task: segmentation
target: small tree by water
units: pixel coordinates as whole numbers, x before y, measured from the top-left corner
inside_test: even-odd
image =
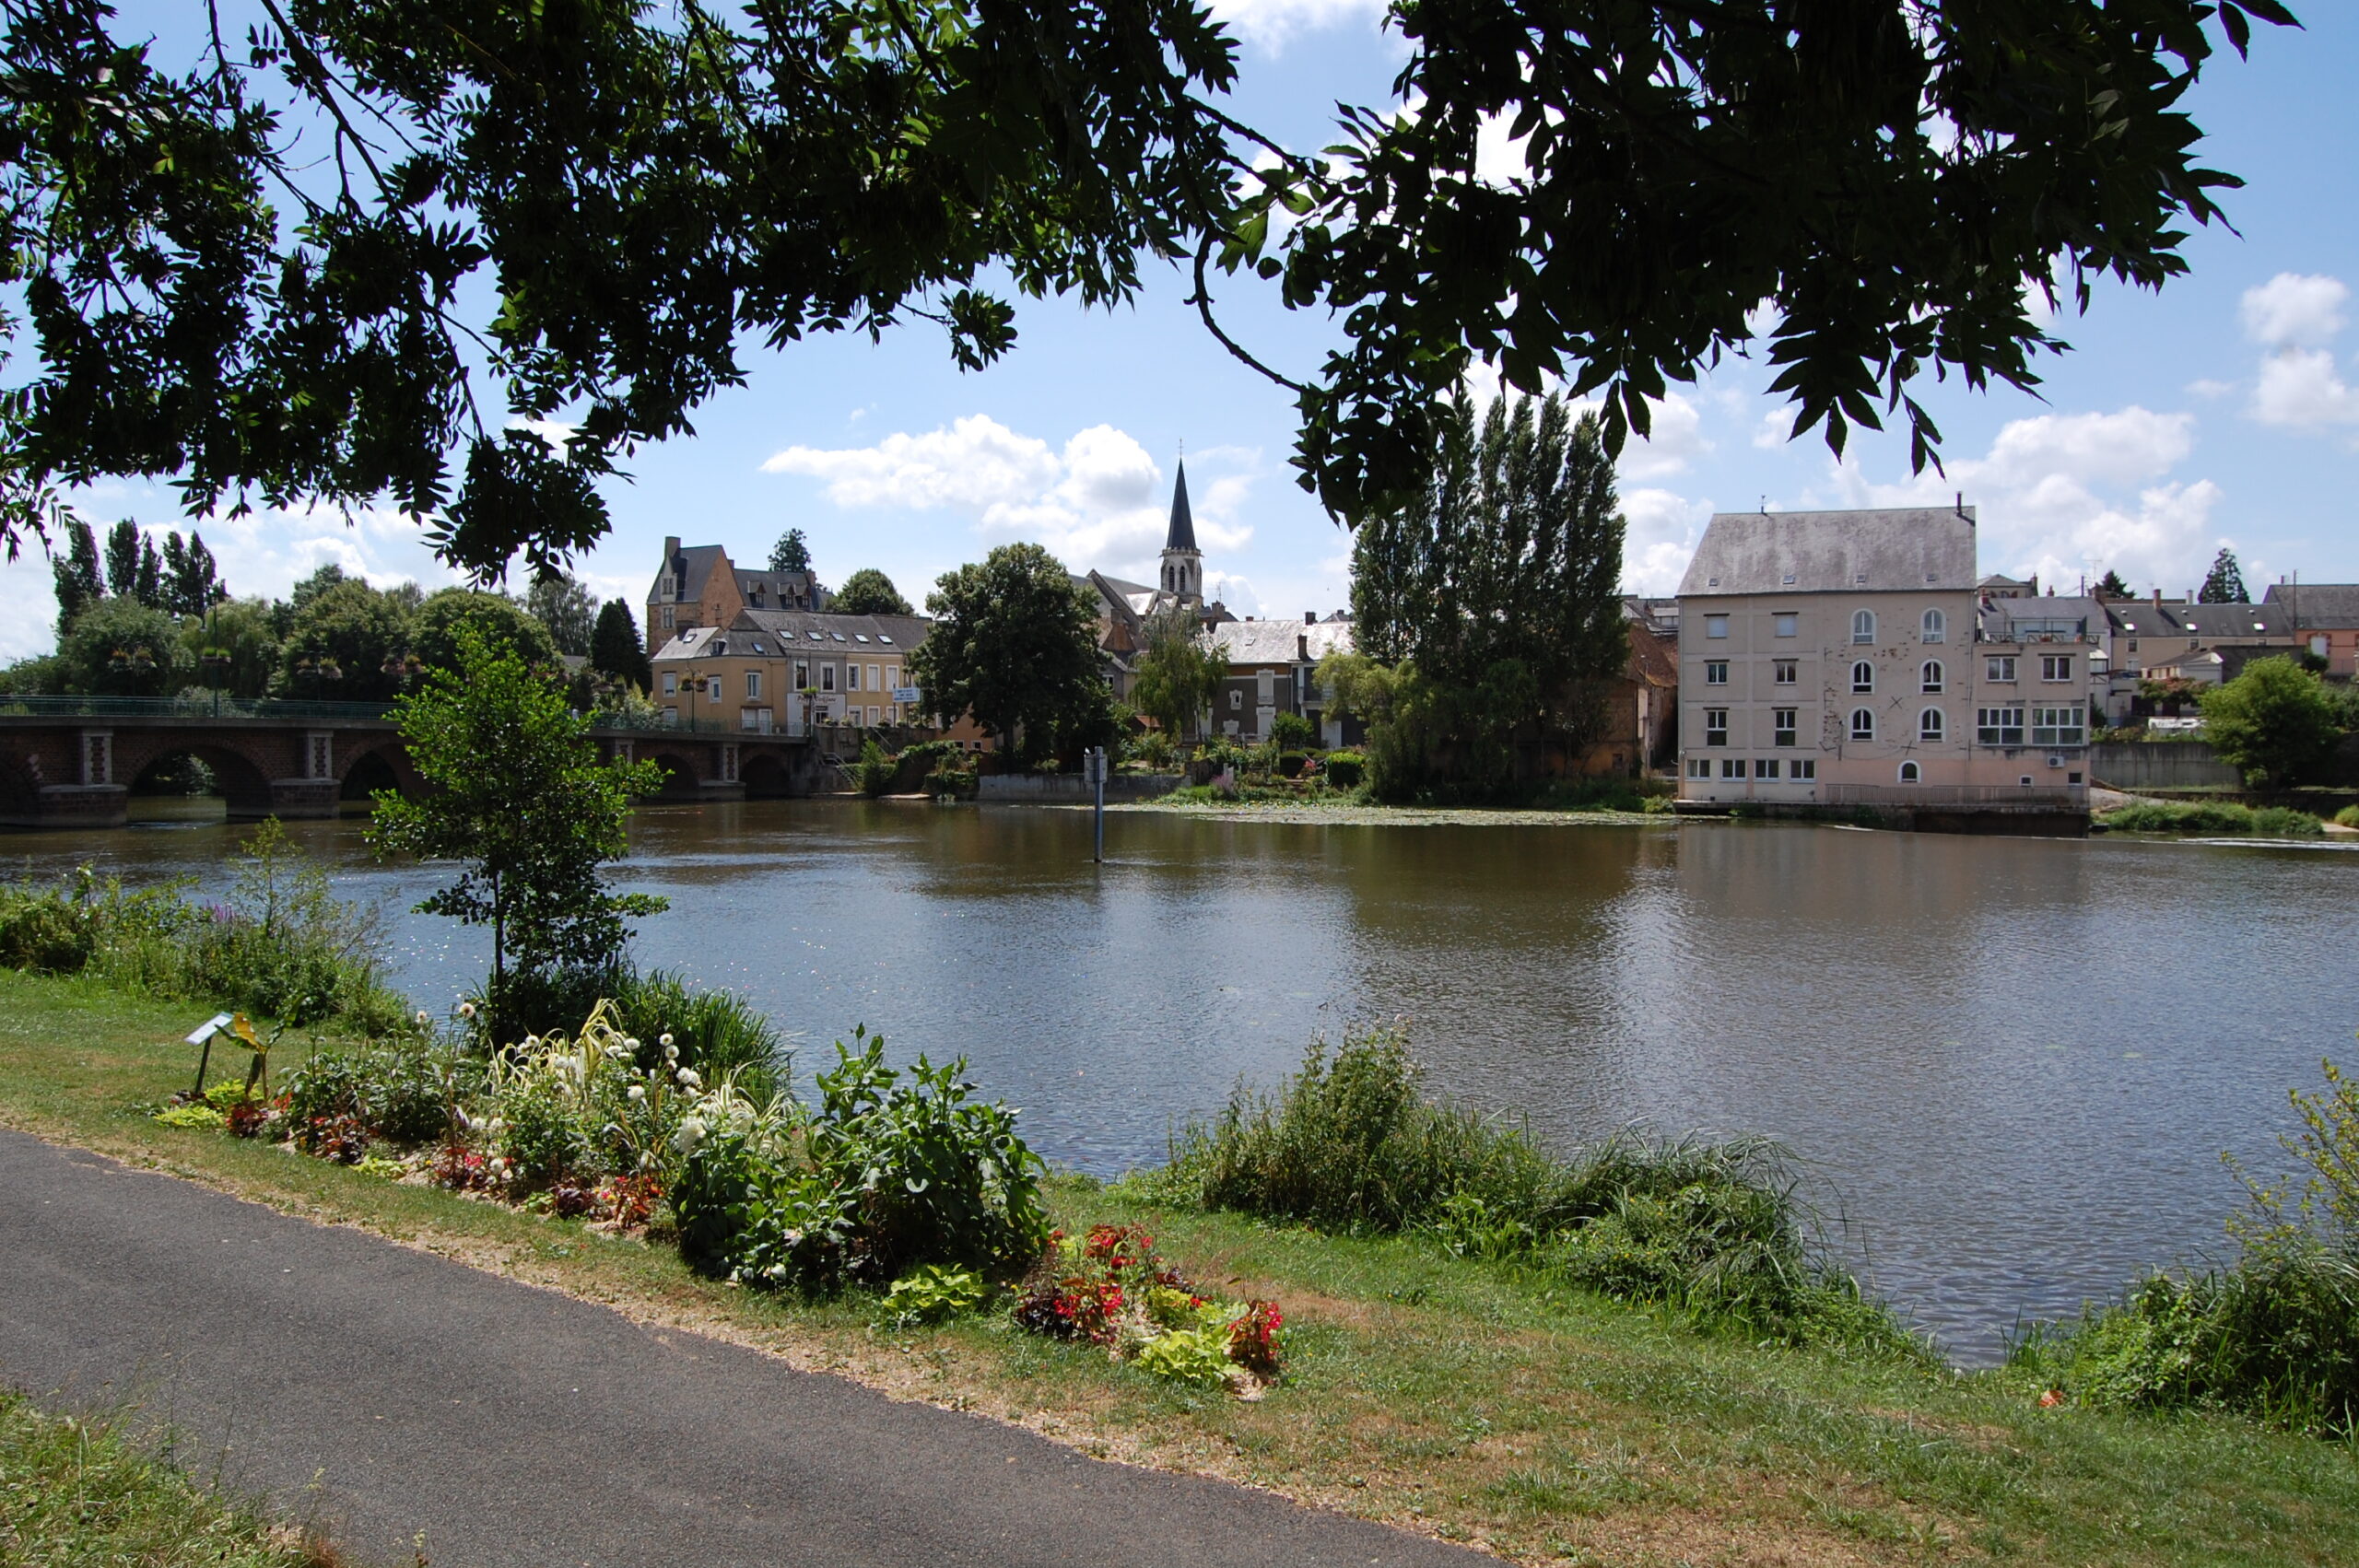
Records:
[[[2252,660],[2237,678],[2201,696],[2205,733],[2220,758],[2237,768],[2251,787],[2283,790],[2304,783],[2328,763],[2341,737],[2332,704],[2317,678],[2288,656]]]
[[[419,903],[416,910],[492,927],[494,948],[489,998],[498,1015],[512,977],[569,965],[599,967],[619,961],[628,939],[627,919],[661,912],[668,904],[661,896],[612,894],[600,869],[627,852],[626,820],[630,802],[660,789],[661,772],[654,763],[601,763],[584,720],[570,711],[559,688],[530,669],[515,649],[487,642],[472,626],[456,627],[456,669],[430,671],[423,689],[398,701],[393,711],[414,763],[433,791],[416,801],[381,790],[366,838],[375,853],[464,863],[457,880]]]

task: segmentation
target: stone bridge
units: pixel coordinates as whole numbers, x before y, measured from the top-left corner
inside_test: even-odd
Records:
[[[130,795],[144,775],[174,758],[195,757],[209,766],[232,819],[333,817],[346,801],[365,801],[375,790],[418,790],[423,784],[384,707],[360,704],[0,696],[0,827],[108,827],[126,823]],[[606,755],[657,761],[665,769],[662,802],[715,802],[810,793],[818,764],[811,743],[803,735],[728,731],[708,723],[666,729],[597,728],[592,731]]]

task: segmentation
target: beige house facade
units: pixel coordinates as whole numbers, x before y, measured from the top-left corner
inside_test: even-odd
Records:
[[[1984,639],[1973,508],[1715,515],[1681,586],[1680,735],[1682,802],[1800,806],[1917,805],[1945,808],[2051,801],[2085,804],[2093,641]]]
[[[734,729],[751,733],[804,733],[810,724],[838,724],[866,728],[924,722],[918,705],[901,700],[908,693],[906,660],[922,641],[930,624],[921,618],[743,609],[727,627],[698,627],[678,633],[654,656],[655,700],[674,727]]]

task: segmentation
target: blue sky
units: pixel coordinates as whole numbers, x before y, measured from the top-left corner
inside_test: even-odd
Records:
[[[2193,273],[2155,296],[2106,287],[2089,315],[2056,323],[2075,351],[2046,362],[2045,398],[1943,387],[1926,399],[1943,430],[1949,474],[1909,475],[1905,439],[1860,435],[1839,465],[1814,434],[1793,443],[1758,362],[1732,361],[1661,410],[1655,440],[1625,453],[1620,486],[1630,525],[1625,586],[1669,592],[1714,509],[1883,505],[1965,493],[1980,509],[1983,567],[2071,585],[2114,566],[2139,590],[2191,588],[2223,543],[2236,549],[2255,592],[2282,575],[2359,582],[2359,540],[2347,523],[2359,427],[2359,311],[2346,285],[2359,285],[2359,101],[2347,89],[2359,62],[2359,7],[2309,2],[2305,34],[2259,29],[2251,62],[2223,61],[2191,99],[2210,162],[2248,180],[2225,204],[2239,232],[2199,231],[2187,247]],[[1346,603],[1348,539],[1291,480],[1289,397],[1225,355],[1183,307],[1187,279],[1155,271],[1143,298],[1109,315],[1052,301],[1019,305],[1017,349],[981,373],[957,372],[935,327],[921,322],[877,345],[849,336],[748,356],[749,383],[700,411],[698,435],[639,454],[632,482],[609,486],[614,534],[577,569],[600,593],[640,601],[668,532],[758,562],[784,528],[803,528],[826,581],[878,566],[917,602],[935,576],[1002,542],[1037,539],[1074,566],[1152,579],[1176,460],[1183,445],[1210,588],[1241,613],[1294,615]],[[1370,0],[1213,0],[1246,41],[1238,108],[1288,146],[1311,149],[1330,139],[1334,101],[1384,102],[1403,53]],[[452,581],[400,517],[266,514],[202,525],[236,593],[276,593],[329,559],[379,580]],[[1308,371],[1330,339],[1323,317],[1285,312],[1250,281],[1228,280],[1221,316],[1230,331],[1280,368]],[[49,569],[38,553],[0,570],[0,658],[51,647]],[[88,516],[185,529],[169,489],[122,484],[76,497]]]

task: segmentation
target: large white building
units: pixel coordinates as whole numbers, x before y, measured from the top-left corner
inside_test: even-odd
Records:
[[[1974,509],[1949,508],[1713,516],[1680,589],[1682,800],[1699,802],[1950,808],[2045,802],[2085,806],[2090,710],[2099,645],[2048,626],[2018,640],[1982,638]]]

